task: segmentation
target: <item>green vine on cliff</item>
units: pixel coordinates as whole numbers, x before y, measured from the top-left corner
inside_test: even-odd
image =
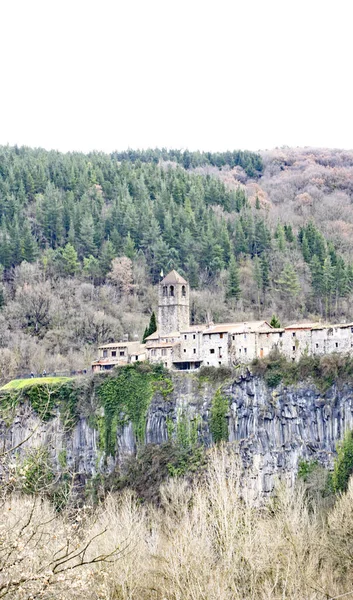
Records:
[[[219,389],[213,398],[211,407],[210,422],[210,429],[214,442],[218,443],[222,441],[228,441],[228,428],[227,415],[229,407],[228,406],[228,401],[227,397],[223,395],[220,389]]]
[[[104,441],[104,449],[107,456],[115,454],[116,432],[118,427],[131,421],[138,443],[142,443],[144,439],[147,413],[153,394],[156,389],[165,397],[172,389],[164,371],[160,366],[154,366],[134,364],[121,367],[114,371],[114,375],[102,382],[98,388],[97,392],[104,409],[103,429]],[[99,440],[101,448],[103,440]]]

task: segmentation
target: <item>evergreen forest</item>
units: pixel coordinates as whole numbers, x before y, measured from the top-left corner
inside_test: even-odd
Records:
[[[174,268],[187,278],[191,287],[191,318],[192,322],[246,320],[276,316],[277,323],[285,324],[300,320],[349,321],[353,287],[353,151],[284,148],[258,153],[243,151],[216,153],[158,149],[139,151],[83,154],[4,146],[0,150],[0,370],[8,378],[18,373],[88,368],[92,359],[96,357],[98,344],[119,339],[142,339],[157,303],[156,286],[162,273]]]

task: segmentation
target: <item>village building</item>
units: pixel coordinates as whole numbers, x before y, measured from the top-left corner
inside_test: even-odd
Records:
[[[281,328],[274,328],[265,320],[247,322],[191,325],[189,306],[189,283],[173,269],[159,284],[157,331],[147,337],[144,345],[137,342],[122,342],[103,345],[99,347],[99,358],[92,365],[93,371],[107,370],[119,365],[129,364],[138,361],[148,360],[152,363],[161,363],[168,369],[192,371],[202,366],[234,366],[252,361],[256,358],[265,358],[274,348],[294,362],[306,355],[326,354],[336,352],[353,352],[353,323],[332,325],[317,323],[297,323]]]
[[[99,354],[99,358],[92,363],[92,371],[95,372],[109,370],[116,366],[126,365],[138,361],[144,361],[147,357],[145,347],[145,345],[138,342],[119,342],[115,343],[111,343],[99,346],[98,350]]]

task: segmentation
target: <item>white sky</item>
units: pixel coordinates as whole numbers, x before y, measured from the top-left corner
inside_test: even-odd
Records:
[[[349,0],[212,0],[69,0],[1,0],[0,5],[0,144],[16,144],[68,150],[105,150],[167,146],[193,150],[262,149],[285,145],[353,148],[353,124],[352,39],[353,3]]]

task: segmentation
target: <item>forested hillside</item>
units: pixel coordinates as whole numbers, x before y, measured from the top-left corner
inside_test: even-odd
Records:
[[[192,288],[192,317],[194,321],[248,319],[261,316],[269,318],[275,312],[282,323],[301,319],[352,320],[350,309],[353,289],[353,152],[305,149],[283,149],[257,154],[249,152],[206,153],[171,150],[128,151],[119,153],[64,154],[37,149],[0,147],[0,263],[2,283],[0,289],[0,368],[3,380],[18,372],[85,368],[96,354],[96,345],[128,334],[130,339],[140,338],[156,302],[155,287],[161,270],[175,268],[189,280]]]

